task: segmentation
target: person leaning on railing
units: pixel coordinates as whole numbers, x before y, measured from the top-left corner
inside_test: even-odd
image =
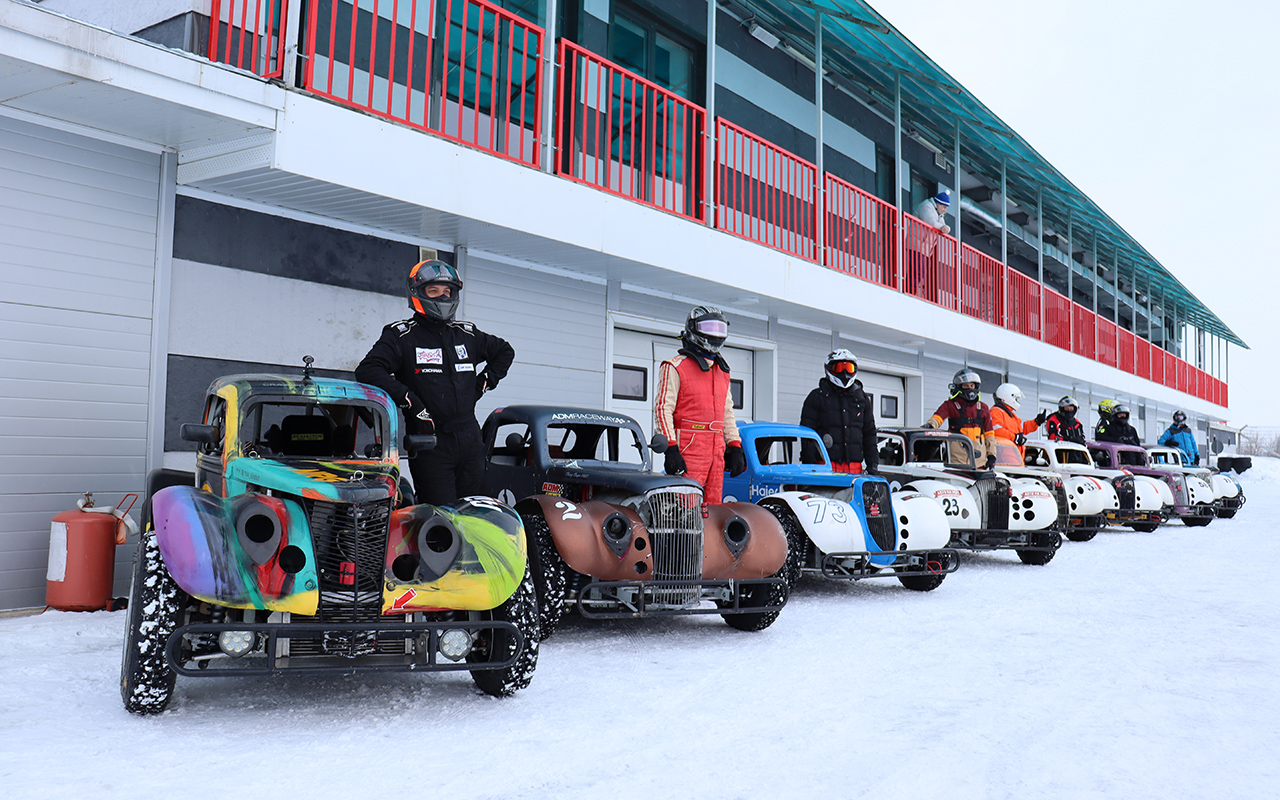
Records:
[[[910,277],[912,291],[934,302],[938,301],[940,281],[938,258],[939,236],[930,231],[921,231],[918,241],[914,242],[914,256],[917,262]],[[926,225],[944,234],[948,234],[951,230],[944,220],[951,201],[950,192],[945,190],[918,204],[912,214]]]

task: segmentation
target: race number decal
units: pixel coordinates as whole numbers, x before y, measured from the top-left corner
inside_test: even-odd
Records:
[[[806,505],[810,507],[814,515],[813,524],[818,525],[829,515],[833,523],[840,524],[845,524],[848,518],[845,510],[846,504],[835,500],[812,498],[806,501]]]
[[[948,516],[960,516],[960,504],[958,500],[952,497],[939,498],[945,514]]]
[[[555,508],[562,510],[562,520],[577,519],[581,519],[583,515],[577,509],[575,504],[562,500],[555,503]]]

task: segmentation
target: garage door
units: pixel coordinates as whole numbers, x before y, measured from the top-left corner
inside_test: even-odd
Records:
[[[43,606],[51,516],[73,507],[80,493],[91,490],[100,503],[116,503],[125,492],[140,490],[145,473],[160,156],[0,116],[0,355],[0,608]],[[127,588],[129,553],[120,547],[116,592]]]
[[[865,371],[860,369],[856,377],[862,382],[864,389],[871,397],[877,427],[903,427],[905,423],[905,388],[904,379],[900,376]]]
[[[661,362],[676,355],[681,341],[675,337],[618,328],[614,332],[613,385],[609,409],[632,417],[639,421],[647,438],[652,436],[654,391]],[[740,420],[753,418],[753,382],[754,352],[743,348],[724,347],[721,352],[731,369],[731,391],[734,397],[735,415]]]

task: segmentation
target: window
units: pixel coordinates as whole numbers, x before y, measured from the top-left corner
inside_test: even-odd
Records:
[[[880,417],[887,419],[898,419],[898,397],[890,395],[882,395],[880,405]]]
[[[744,409],[744,381],[740,379],[731,379],[729,389],[734,409],[739,410]]]
[[[612,395],[613,399],[624,400],[647,401],[647,368],[637,367],[613,364],[613,382]]]
[[[876,161],[876,184],[875,193],[878,198],[896,207],[897,199],[894,195],[894,188],[895,174],[893,154],[877,148]]]
[[[557,423],[546,426],[549,454],[554,459],[564,459],[605,461],[639,467],[644,465],[645,449],[638,433],[632,429],[592,424],[573,423],[561,424]]]
[[[240,431],[240,443],[246,454],[253,452],[270,458],[381,458],[388,424],[381,407],[284,400],[265,400],[253,403],[245,410]]]
[[[530,439],[530,430],[527,424],[520,422],[514,422],[501,424],[495,433],[493,444],[490,450],[489,459],[491,463],[513,466],[522,466],[528,464],[528,450]]]
[[[816,439],[789,437],[760,437],[755,443],[757,456],[762,466],[779,465],[810,464],[822,465],[826,463]]]
[[[702,88],[697,74],[700,60],[695,58],[695,45],[691,42],[637,9],[618,9],[616,4],[610,28],[609,59],[681,97],[699,102]]]

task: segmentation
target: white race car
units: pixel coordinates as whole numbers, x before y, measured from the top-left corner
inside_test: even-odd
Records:
[[[1149,532],[1155,530],[1160,523],[1168,519],[1165,507],[1173,505],[1173,495],[1165,483],[1146,476],[1133,475],[1118,469],[1105,469],[1096,466],[1086,446],[1063,441],[1032,440],[1027,442],[1024,459],[1025,464],[1052,470],[1064,476],[1076,477],[1093,481],[1104,499],[1102,513],[1107,522]],[[1078,486],[1074,494],[1081,496]]]
[[[1216,515],[1220,518],[1232,518],[1245,502],[1243,490],[1239,483],[1230,475],[1197,466],[1187,466],[1182,463],[1180,451],[1174,447],[1158,446],[1147,446],[1151,468],[1167,469],[1196,477],[1208,484],[1213,493],[1213,503]]]

